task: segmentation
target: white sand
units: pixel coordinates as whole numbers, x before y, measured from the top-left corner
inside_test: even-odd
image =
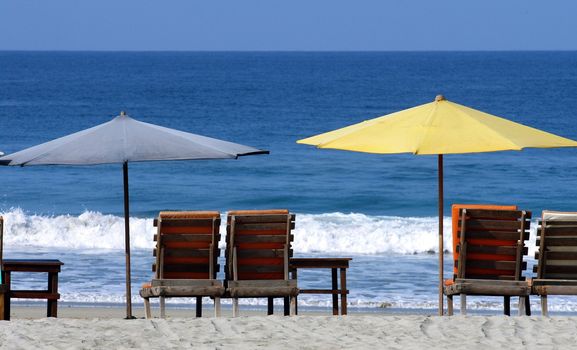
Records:
[[[438,349],[573,349],[577,348],[577,317],[561,317],[545,318],[541,317],[469,316],[440,317],[434,316],[372,316],[365,315],[340,317],[326,316],[300,316],[294,317],[272,316],[248,316],[236,318],[181,318],[144,320],[59,318],[55,319],[15,319],[11,321],[0,321],[0,349],[89,349],[158,348],[246,349],[261,348],[306,349],[334,349],[343,348],[366,349]]]

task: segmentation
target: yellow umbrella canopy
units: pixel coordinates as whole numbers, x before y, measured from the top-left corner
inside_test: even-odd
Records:
[[[507,120],[447,100],[438,95],[435,101],[318,135],[297,141],[297,143],[313,145],[319,148],[327,148],[379,154],[410,153],[420,155],[473,153],[512,150],[520,150],[527,147],[540,148],[571,147],[577,146],[577,142]]]
[[[418,155],[438,155],[439,179],[439,315],[443,315],[443,300],[442,296],[443,280],[443,154],[479,153],[512,150],[521,150],[525,148],[544,148],[577,147],[577,142],[495,116],[447,100],[440,94],[433,102],[411,108],[297,141],[297,143],[313,145],[319,148],[335,149],[369,153],[384,154],[410,153]]]

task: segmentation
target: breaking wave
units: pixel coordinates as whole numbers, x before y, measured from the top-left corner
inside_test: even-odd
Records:
[[[294,231],[295,240],[293,245],[295,252],[302,253],[318,252],[323,253],[374,254],[387,253],[410,254],[438,252],[437,217],[427,217],[370,216],[358,213],[325,213],[323,214],[297,214],[296,227]],[[29,214],[18,208],[0,214],[5,219],[5,244],[17,246],[29,246],[52,247],[75,249],[124,249],[124,221],[123,217],[87,211],[77,216],[71,215],[48,216]],[[131,248],[136,249],[146,249],[154,247],[153,236],[155,232],[151,218],[134,218],[130,219],[131,233]],[[445,239],[445,251],[452,251],[451,241],[450,218],[446,217],[444,221]],[[220,243],[224,249],[224,238]],[[221,226],[221,233],[226,232]],[[534,246],[528,242],[529,247]]]

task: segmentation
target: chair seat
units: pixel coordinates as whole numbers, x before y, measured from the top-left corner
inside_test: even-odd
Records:
[[[563,280],[541,279],[532,279],[532,293],[538,295],[577,295],[577,280]]]
[[[140,291],[140,295],[145,298],[165,296],[178,297],[192,297],[199,296],[220,297],[225,293],[225,289],[220,281],[212,280],[169,280],[153,280],[149,286],[144,286]]]
[[[293,296],[297,296],[299,292],[296,280],[243,280],[239,281],[228,281],[227,294],[234,298],[239,297],[274,297]]]
[[[531,288],[527,281],[488,280],[474,279],[456,279],[453,284],[444,286],[443,290],[444,294],[449,296],[452,295],[463,294],[472,295],[495,296],[526,296],[531,294]]]

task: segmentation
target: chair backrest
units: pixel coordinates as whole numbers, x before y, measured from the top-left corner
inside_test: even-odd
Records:
[[[227,214],[227,242],[226,259],[227,263],[226,280],[271,280],[288,279],[288,260],[292,255],[291,243],[293,239],[291,232],[295,225],[295,215],[286,210],[266,210],[232,211]]]
[[[507,210],[465,209],[459,210],[458,234],[459,242],[457,248],[460,255],[456,264],[457,270],[456,278],[485,279],[512,280],[523,280],[522,272],[526,267],[526,262],[523,262],[523,257],[527,254],[528,250],[525,246],[524,242],[529,239],[531,211]]]
[[[459,253],[457,247],[459,243],[459,235],[458,231],[459,227],[459,215],[460,209],[476,209],[499,210],[518,210],[517,206],[513,205],[505,205],[483,204],[452,204],[452,242],[454,266],[453,271],[455,277],[457,274],[457,262],[459,258]]]
[[[543,211],[537,232],[537,239],[536,244],[538,248],[535,257],[539,263],[534,267],[534,271],[537,275],[536,279],[552,279],[577,280],[577,213],[573,212],[565,212]]]
[[[153,270],[157,279],[215,279],[219,268],[217,261],[220,252],[218,245],[220,238],[219,229],[221,220],[219,211],[184,211],[182,212],[161,212],[153,224],[157,227],[157,233],[154,238],[158,242],[154,251],[156,262],[153,266]]]

